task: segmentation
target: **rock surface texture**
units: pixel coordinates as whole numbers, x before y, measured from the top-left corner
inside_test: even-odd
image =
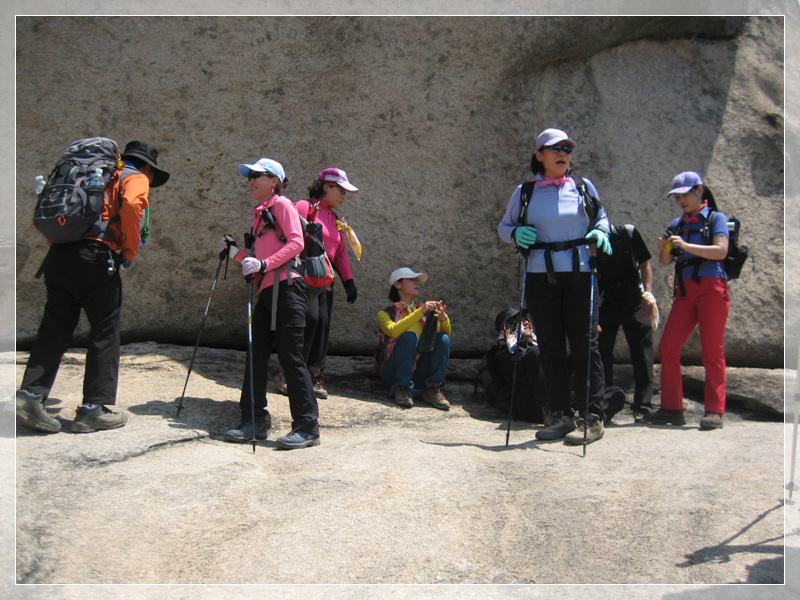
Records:
[[[40,434],[21,429],[16,434],[16,471],[4,470],[2,475],[16,490],[16,525],[6,539],[15,540],[16,582],[27,584],[140,584],[165,585],[152,593],[179,598],[253,597],[286,597],[280,588],[239,588],[249,584],[321,584],[300,590],[305,598],[574,598],[580,584],[629,584],[622,594],[612,586],[580,595],[589,598],[700,598],[797,598],[798,503],[784,504],[784,443],[790,443],[791,426],[731,402],[723,430],[699,431],[702,404],[687,398],[687,425],[651,427],[633,421],[629,406],[613,418],[601,440],[583,449],[558,441],[540,442],[533,437],[540,425],[515,421],[506,447],[506,419],[468,379],[475,362],[455,360],[446,391],[453,407],[446,413],[421,403],[403,410],[382,394],[369,358],[337,357],[331,361],[327,400],[320,401],[321,446],[288,452],[275,450],[275,438],[289,431],[291,420],[286,397],[270,392],[269,403],[274,429],[256,448],[222,442],[223,431],[239,422],[238,398],[245,358],[243,351],[203,349],[197,356],[180,417],[176,417],[176,402],[184,383],[192,348],[147,343],[124,346],[118,409],[131,417],[125,428],[88,434],[67,433],[80,398],[84,353],[68,351],[46,409],[64,424],[60,434]],[[23,586],[26,598],[101,598],[100,588],[79,592],[72,586]],[[11,411],[2,410],[0,443],[14,443]],[[783,385],[780,369],[758,379],[777,394]],[[22,374],[27,354],[3,358]],[[715,584],[749,583],[750,593]],[[411,584],[409,588],[371,588],[368,584]],[[151,588],[142,586],[133,597],[144,598]],[[176,589],[166,584],[208,584]],[[532,584],[571,584],[564,589]]]
[[[351,258],[360,297],[349,306],[338,284],[330,352],[367,355],[376,343],[375,312],[387,304],[387,274],[403,264],[430,273],[423,297],[445,300],[453,320],[453,352],[471,357],[485,349],[497,312],[518,303],[519,262],[512,248],[500,241],[495,231],[514,187],[531,176],[528,166],[536,134],[549,125],[565,129],[578,143],[574,171],[594,181],[614,223],[636,223],[654,254],[656,239],[678,212],[665,195],[674,174],[689,169],[702,172],[724,211],[740,217],[754,259],[731,287],[732,301],[725,352],[731,365],[778,368],[783,363],[783,55],[784,23],[782,17],[339,17],[183,17],[91,18],[21,17],[17,19],[17,94],[20,101],[17,112],[17,342],[24,348],[34,338],[44,303],[44,286],[33,277],[47,250],[43,237],[29,229],[35,175],[47,172],[69,142],[99,134],[120,142],[143,139],[161,150],[159,164],[173,174],[169,184],[152,192],[152,236],[125,277],[123,332],[126,341],[148,340],[193,344],[217,264],[218,240],[226,232],[240,240],[248,227],[252,202],[236,167],[266,155],[282,162],[291,180],[287,195],[298,201],[322,167],[343,167],[361,191],[347,198],[341,210],[365,247],[361,262]],[[239,269],[232,266],[218,287],[204,334],[204,343],[242,349],[245,341],[245,289]],[[665,319],[671,303],[671,269],[655,265],[655,293]],[[686,349],[686,360],[699,364],[699,340],[695,334]]]

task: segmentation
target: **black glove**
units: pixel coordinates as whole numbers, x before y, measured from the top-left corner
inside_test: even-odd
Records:
[[[347,302],[352,304],[356,301],[357,297],[357,292],[355,284],[353,279],[349,279],[343,282],[343,284],[347,297]]]

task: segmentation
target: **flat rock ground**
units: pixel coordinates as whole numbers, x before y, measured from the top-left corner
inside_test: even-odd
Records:
[[[237,597],[284,595],[300,590],[306,598],[375,598],[730,597],[797,598],[799,589],[800,527],[796,498],[784,503],[793,426],[730,408],[724,429],[705,433],[696,427],[703,405],[688,399],[689,425],[682,427],[650,427],[634,422],[628,408],[615,417],[602,440],[583,449],[533,438],[538,425],[516,422],[505,447],[505,415],[489,405],[468,379],[476,361],[452,361],[454,375],[445,390],[454,407],[446,413],[420,403],[405,411],[383,396],[368,357],[331,357],[326,371],[330,399],[320,401],[322,445],[292,452],[275,450],[274,439],[291,429],[287,397],[269,394],[274,430],[256,446],[224,443],[221,434],[238,423],[238,399],[244,362],[244,352],[199,348],[180,417],[175,414],[193,348],[146,343],[123,346],[118,407],[131,417],[124,429],[88,434],[39,434],[20,429],[14,439],[10,402],[3,411],[5,450],[16,442],[15,544],[3,557],[15,562],[16,584],[106,584],[95,586],[7,585],[8,597],[42,598]],[[82,395],[83,351],[67,353],[47,407],[67,429]],[[28,353],[5,353],[20,381]],[[120,584],[209,584],[202,586]]]

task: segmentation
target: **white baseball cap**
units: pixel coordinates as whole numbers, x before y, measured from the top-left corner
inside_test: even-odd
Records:
[[[414,271],[407,267],[402,267],[392,272],[389,278],[389,284],[390,286],[400,279],[412,279],[417,278],[420,284],[428,280],[428,275],[425,273],[419,273]]]

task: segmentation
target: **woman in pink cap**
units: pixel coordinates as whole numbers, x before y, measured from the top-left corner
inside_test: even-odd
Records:
[[[348,224],[335,213],[342,205],[347,193],[356,193],[359,189],[349,181],[345,171],[337,168],[325,168],[309,188],[309,200],[301,200],[296,203],[296,207],[301,217],[321,224],[325,250],[334,268],[342,280],[348,303],[353,304],[358,296],[346,248],[346,243],[343,233]],[[304,357],[311,376],[316,397],[325,400],[328,396],[323,376],[329,338],[334,295],[333,284],[315,298],[309,298],[309,310],[308,323],[305,330]],[[286,389],[282,369],[275,378],[281,392]]]
[[[675,176],[669,193],[683,214],[671,222],[666,235],[657,240],[661,265],[675,265],[674,291],[675,297],[659,345],[661,365],[661,409],[642,418],[645,422],[658,425],[684,425],[686,421],[683,404],[683,391],[680,358],[681,350],[694,329],[699,326],[704,369],[706,377],[704,394],[705,412],[699,423],[701,429],[717,429],[722,427],[726,396],[726,369],[724,353],[724,336],[730,302],[727,284],[727,275],[722,262],[728,254],[729,234],[726,214],[716,211],[713,197],[697,172],[686,171]]]

